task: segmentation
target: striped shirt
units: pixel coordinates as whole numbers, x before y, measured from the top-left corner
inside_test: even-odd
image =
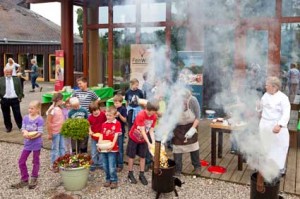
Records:
[[[96,95],[94,91],[88,90],[86,91],[79,90],[75,91],[73,95],[71,96],[76,97],[79,99],[81,107],[85,108],[88,112],[89,114],[89,110],[88,108],[91,102],[92,102],[99,99],[100,101],[100,98]]]

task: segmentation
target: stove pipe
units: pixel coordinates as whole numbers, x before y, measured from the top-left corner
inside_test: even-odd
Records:
[[[159,174],[160,166],[160,158],[161,142],[159,141],[155,141],[155,145],[154,158],[154,172],[157,176]]]

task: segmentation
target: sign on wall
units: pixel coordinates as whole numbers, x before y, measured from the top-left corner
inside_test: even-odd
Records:
[[[64,85],[64,51],[62,50],[56,50],[55,53],[56,58],[55,61],[56,66],[55,69],[55,91],[59,91],[63,89]]]
[[[180,71],[179,75],[179,79],[190,87],[193,95],[196,97],[199,103],[201,108],[202,108],[203,100],[203,71],[204,53],[201,51],[178,51],[178,66]]]
[[[147,71],[151,64],[151,49],[153,49],[153,45],[151,44],[133,44],[132,43],[131,48],[130,64],[131,70],[130,79],[135,78],[136,78],[139,80],[139,84],[140,88],[142,86],[144,81],[143,78],[143,74]]]

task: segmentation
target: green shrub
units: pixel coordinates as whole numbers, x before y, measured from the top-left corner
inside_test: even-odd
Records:
[[[61,135],[63,135],[65,137],[71,138],[75,140],[81,140],[88,136],[89,128],[89,122],[85,119],[79,118],[75,118],[73,119],[67,119],[63,124],[61,130]]]

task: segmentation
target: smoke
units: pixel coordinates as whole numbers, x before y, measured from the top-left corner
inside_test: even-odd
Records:
[[[240,3],[241,9],[236,9],[237,1],[231,0],[217,0],[213,1],[200,0],[196,1],[176,1],[172,10],[172,14],[178,14],[172,19],[184,20],[190,17],[184,34],[189,35],[192,40],[190,43],[190,49],[180,49],[187,50],[204,51],[205,56],[204,61],[204,104],[206,109],[210,108],[220,110],[231,117],[230,123],[235,124],[242,124],[244,127],[232,132],[233,140],[236,140],[238,148],[242,152],[248,163],[253,169],[259,170],[267,181],[271,181],[279,175],[279,169],[275,162],[269,158],[270,151],[268,147],[272,141],[272,137],[262,137],[259,128],[259,118],[255,108],[263,93],[267,71],[272,73],[272,65],[268,62],[269,52],[277,48],[274,43],[270,43],[269,34],[268,30],[257,30],[253,28],[243,29],[245,24],[241,24],[238,20],[237,15],[239,12],[242,19],[257,19],[257,17],[266,17],[275,16],[275,1],[241,0]],[[180,82],[172,80],[175,75],[173,72],[176,67],[176,63],[167,63],[166,54],[167,48],[159,43],[159,45],[152,49],[153,65],[148,69],[149,81],[157,85],[156,94],[159,98],[167,100],[167,107],[156,129],[156,139],[165,142],[169,139],[183,109],[184,94],[185,86]],[[288,55],[288,60],[299,60],[298,47],[294,47],[295,50],[290,51],[293,39],[289,35],[288,39],[283,39],[282,47],[288,51],[293,52]],[[150,0],[143,7],[147,7],[149,12],[142,14],[143,19],[147,19],[151,15],[160,15],[162,11],[157,8],[157,4],[150,6],[156,1]],[[171,60],[176,53],[177,52],[171,52]],[[287,30],[282,36],[290,34]],[[237,68],[236,63],[242,63]],[[205,23],[209,20],[214,22],[210,23]],[[224,23],[216,23],[219,21],[224,21]],[[287,46],[285,41],[289,42]]]

